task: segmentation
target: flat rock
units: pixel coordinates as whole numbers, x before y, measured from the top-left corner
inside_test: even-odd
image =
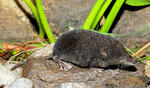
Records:
[[[130,7],[124,6],[124,9],[127,9],[122,11],[123,12],[118,22],[114,28],[113,31],[113,33],[120,34],[131,34],[129,37],[129,35],[121,37],[118,37],[123,43],[129,47],[134,48],[138,45],[138,47],[140,47],[144,45],[148,42],[150,41],[150,29],[149,31],[150,27],[150,14],[149,16],[150,12],[150,8],[148,5],[147,7],[138,9],[138,6],[137,8],[135,7]],[[135,33],[139,31],[142,31],[138,33]],[[146,30],[143,30],[144,29]]]
[[[114,75],[118,73],[119,72],[115,71],[107,70],[103,72],[99,69],[92,70],[88,69],[84,69],[74,66],[73,67],[73,68],[67,71],[63,70],[60,70],[60,69],[57,63],[56,63],[52,60],[44,60],[33,58],[27,60],[27,63],[24,64],[23,69],[23,77],[26,77],[30,79],[34,82],[34,87],[37,88],[59,88],[65,84],[66,83],[71,82],[72,84],[75,83],[85,83],[84,88],[89,87],[94,87],[99,86],[107,80],[111,79]]]
[[[0,33],[1,37],[0,38],[0,42],[14,42],[28,40],[32,40],[33,38],[33,37],[37,36],[33,29],[32,25],[29,20],[25,13],[22,10],[18,5],[16,2],[21,1],[19,2],[23,4],[22,6],[26,6],[25,5],[22,0],[0,0]],[[29,9],[28,7],[28,11],[30,11]]]
[[[65,71],[66,70],[60,70],[59,65],[52,60],[44,60],[39,58],[33,57],[29,58],[23,67],[23,77],[26,77],[32,80],[35,88],[75,88],[72,86],[83,86],[78,88],[120,88],[120,86],[123,88],[142,88],[147,86],[149,81],[150,81],[149,78],[147,78],[144,72],[144,68],[143,64],[139,63],[138,62],[135,66],[137,69],[137,71],[130,71],[120,70],[120,71],[116,69],[112,70],[112,69],[107,70],[103,70],[98,68],[91,68],[93,69],[85,68],[81,68],[77,66],[70,64],[74,67],[69,70]],[[36,51],[37,55],[38,54],[37,52],[39,51]]]

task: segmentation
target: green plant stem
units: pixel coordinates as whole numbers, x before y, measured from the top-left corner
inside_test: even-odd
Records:
[[[95,19],[101,7],[104,2],[104,0],[97,0],[90,13],[86,19],[82,27],[82,29],[87,29],[88,31],[91,27],[93,23],[93,22]]]
[[[138,60],[139,60],[143,63],[145,64],[144,60],[137,55],[136,54],[136,58],[138,58]],[[124,46],[126,50],[130,52],[132,54],[135,52],[131,52],[133,51],[128,48]]]
[[[116,16],[122,5],[125,1],[126,0],[116,0],[116,1],[109,14],[106,20],[105,21],[104,25],[103,25],[101,30],[100,31],[100,32],[104,32],[104,33],[108,32]]]
[[[101,18],[108,7],[112,1],[113,0],[107,0],[101,8],[92,26],[91,29],[94,30],[94,29]]]
[[[37,10],[33,4],[30,0],[24,0],[24,1],[28,6],[32,12],[38,24],[39,28],[39,36],[42,38],[44,38],[44,32],[42,24],[38,15],[38,14]]]
[[[55,42],[55,39],[49,25],[47,20],[43,9],[41,0],[36,0],[37,9],[39,14],[39,16],[45,31],[48,38],[51,43]]]

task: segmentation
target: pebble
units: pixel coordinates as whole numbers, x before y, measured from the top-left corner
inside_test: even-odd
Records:
[[[61,84],[61,88],[93,88],[89,86],[84,83],[74,83],[69,82]]]
[[[9,85],[4,87],[5,88],[33,88],[33,84],[31,80],[26,78],[22,78],[18,79],[16,81],[12,82],[13,83]]]
[[[17,75],[6,67],[1,64],[0,65],[0,85],[9,85],[10,84],[18,78]]]
[[[14,70],[12,71],[18,76],[16,77],[21,78],[22,73],[22,69],[24,68],[21,67],[19,67]],[[4,64],[4,66],[8,68],[9,69],[10,69],[15,65],[17,64]]]

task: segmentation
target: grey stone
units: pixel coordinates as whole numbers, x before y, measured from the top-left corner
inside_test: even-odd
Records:
[[[69,83],[65,83],[61,84],[61,88],[93,88],[89,86],[88,86],[84,83],[73,83],[67,82]]]
[[[19,67],[14,70],[12,71],[18,76],[16,77],[20,78],[22,74],[22,67]],[[8,63],[10,64],[6,63],[5,62],[4,66],[9,69],[13,68],[12,67],[16,65],[15,63]]]
[[[26,78],[21,78],[19,79],[15,80],[17,81],[11,82],[13,83],[3,88],[33,88],[33,84],[31,80]]]
[[[18,78],[16,74],[15,73],[11,71],[6,67],[1,64],[0,65],[0,85],[9,85],[10,84]]]
[[[40,49],[35,51],[35,52],[32,53],[30,57],[32,58],[37,57],[35,58],[40,57],[42,57],[47,56],[52,54],[52,50],[54,46],[54,43],[50,43],[52,44],[49,44],[46,46]]]

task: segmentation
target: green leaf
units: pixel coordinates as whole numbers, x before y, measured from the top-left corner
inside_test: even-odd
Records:
[[[88,31],[91,27],[94,21],[97,16],[98,13],[102,6],[104,2],[104,0],[97,0],[91,11],[85,21],[82,27],[82,29],[87,29]]]
[[[138,60],[145,64],[144,60],[140,57],[137,55],[136,54],[136,58],[138,58]],[[130,49],[124,46],[127,51],[133,54],[134,52]]]
[[[15,55],[19,52],[15,50],[11,53],[14,55]]]
[[[31,46],[41,47],[45,47],[44,46],[43,44],[35,43]]]
[[[150,60],[150,56],[148,56],[143,59],[147,60]]]
[[[2,49],[0,49],[0,53],[3,53]]]
[[[112,24],[118,13],[120,9],[125,1],[126,0],[116,0],[116,1],[108,15],[105,21],[103,26],[102,27],[100,31],[101,33],[104,32],[102,33],[107,33],[112,25]]]
[[[99,11],[99,12],[96,17],[92,25],[91,29],[94,30],[94,29],[98,23],[100,19],[100,17],[101,19],[103,15],[110,4],[111,4],[112,0],[106,0],[105,2]]]
[[[150,0],[126,0],[126,2],[124,2],[128,5],[133,6],[141,6],[150,5]]]

